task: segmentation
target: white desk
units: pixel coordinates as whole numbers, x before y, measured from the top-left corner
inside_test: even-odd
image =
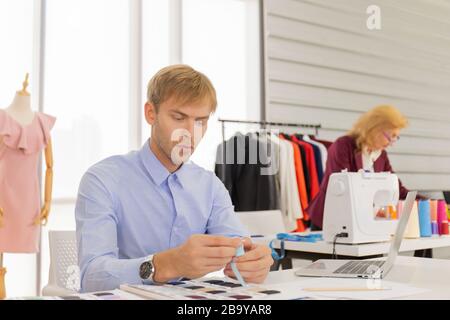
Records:
[[[380,243],[372,243],[355,245],[341,244],[336,244],[336,251],[338,255],[357,257],[363,257],[383,254],[387,254],[389,252],[390,242],[382,242]],[[413,239],[403,239],[400,250],[400,252],[414,251],[417,250],[450,247],[450,235],[444,235],[442,236]],[[285,241],[285,250],[327,254],[332,254],[333,249],[333,245],[324,241],[320,241],[315,243],[288,241]],[[253,238],[253,241],[267,243],[274,238],[263,238],[259,241],[258,238]],[[274,248],[280,249],[280,241],[276,240],[274,243]]]
[[[398,256],[394,266],[384,280],[396,282],[420,288],[432,290],[425,293],[401,298],[405,299],[450,299],[450,279],[447,275],[450,268],[450,260]],[[265,282],[265,285],[285,283],[291,283],[294,281],[308,280],[312,278],[304,277],[298,277],[294,275],[294,270],[290,269],[286,270],[270,272],[268,277]]]
[[[294,258],[303,259],[316,260],[322,258],[330,258],[333,251],[333,245],[324,241],[320,241],[315,243],[289,241],[285,241],[285,246],[287,262],[285,261],[287,268],[290,268],[290,259]],[[339,258],[350,258],[354,259],[369,258],[376,256],[388,254],[390,246],[390,242],[382,242],[378,243],[373,243],[353,245],[345,244],[336,244],[336,252]],[[450,235],[444,235],[425,238],[411,239],[403,239],[400,252],[405,252],[419,250],[450,247]],[[276,235],[258,238],[252,238],[254,242],[268,245]],[[280,250],[280,240],[275,240],[273,247]]]
[[[450,279],[447,275],[450,268],[450,260],[421,258],[413,257],[398,256],[393,267],[384,280],[395,282],[419,288],[431,290],[424,293],[403,297],[400,299],[415,299],[426,300],[431,299],[450,300]],[[263,285],[268,287],[271,285],[277,285],[289,284],[290,286],[295,282],[299,287],[299,291],[302,287],[302,281],[309,281],[311,277],[299,277],[294,275],[295,269],[288,269],[290,270],[274,271],[270,272]],[[129,299],[143,300],[139,296],[116,289],[101,292],[118,292],[120,296]]]
[[[395,282],[411,286],[431,290],[424,293],[402,297],[399,299],[418,299],[422,300],[437,299],[450,299],[450,279],[447,275],[450,268],[450,260],[421,258],[413,257],[398,256],[393,267],[384,280]],[[263,285],[268,287],[271,285],[289,284],[291,286],[294,282],[298,284],[300,290],[302,285],[302,281],[309,281],[311,277],[301,277],[295,276],[293,268],[288,270],[276,271],[270,272]],[[122,295],[125,294],[132,299],[143,299],[131,294],[122,292]]]

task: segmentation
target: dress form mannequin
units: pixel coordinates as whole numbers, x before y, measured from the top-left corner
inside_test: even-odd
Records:
[[[30,95],[26,90],[28,83],[28,73],[24,82],[23,83],[23,87],[21,91],[17,91],[13,100],[11,104],[5,111],[18,122],[22,125],[25,126],[31,123],[35,115],[35,113],[31,110]]]
[[[4,110],[11,118],[24,127],[28,126],[34,123],[35,117],[37,117],[37,113],[31,110],[30,95],[27,91],[28,81],[28,74],[27,74],[21,91],[17,91],[13,100],[10,106]],[[45,147],[46,172],[45,179],[45,196],[43,205],[34,221],[34,225],[46,225],[50,209],[51,198],[52,192],[52,186],[53,174],[52,170],[53,164],[52,148],[50,138]],[[6,297],[4,278],[7,269],[3,267],[3,252],[0,252],[0,300]],[[0,230],[4,225],[4,213],[0,203]],[[0,135],[0,146],[4,138]]]

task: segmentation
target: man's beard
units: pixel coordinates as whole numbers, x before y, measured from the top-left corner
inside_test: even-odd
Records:
[[[155,137],[155,141],[159,148],[167,159],[169,159],[173,165],[177,166],[181,166],[183,163],[187,162],[192,154],[192,150],[187,151],[183,148],[179,146],[183,144],[182,140],[173,145],[171,140],[167,141],[167,145],[171,147],[166,149],[164,146],[166,142],[159,138],[161,137],[157,135]],[[157,121],[155,124],[155,132],[160,130],[157,129],[159,125]],[[166,150],[170,148],[170,151],[166,151]]]
[[[188,161],[190,157],[192,154],[191,149],[182,148],[178,144],[174,146],[173,145],[170,158],[173,164],[179,166]]]

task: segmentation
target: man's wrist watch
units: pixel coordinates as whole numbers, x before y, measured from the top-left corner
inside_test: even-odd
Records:
[[[155,282],[154,279],[155,270],[153,262],[153,255],[150,255],[140,266],[139,275],[142,280],[148,280],[154,282]]]

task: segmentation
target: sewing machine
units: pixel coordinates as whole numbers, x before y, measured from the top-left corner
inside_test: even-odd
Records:
[[[399,186],[398,177],[394,174],[385,172],[381,173],[374,173],[361,171],[357,172],[348,172],[344,170],[340,173],[335,173],[330,176],[326,197],[324,211],[323,236],[325,241],[331,242],[351,244],[389,241],[391,236],[395,231],[397,221],[388,218],[379,217],[379,212],[386,212],[389,206],[396,206],[399,198]],[[336,234],[347,233],[347,236],[335,238]]]

